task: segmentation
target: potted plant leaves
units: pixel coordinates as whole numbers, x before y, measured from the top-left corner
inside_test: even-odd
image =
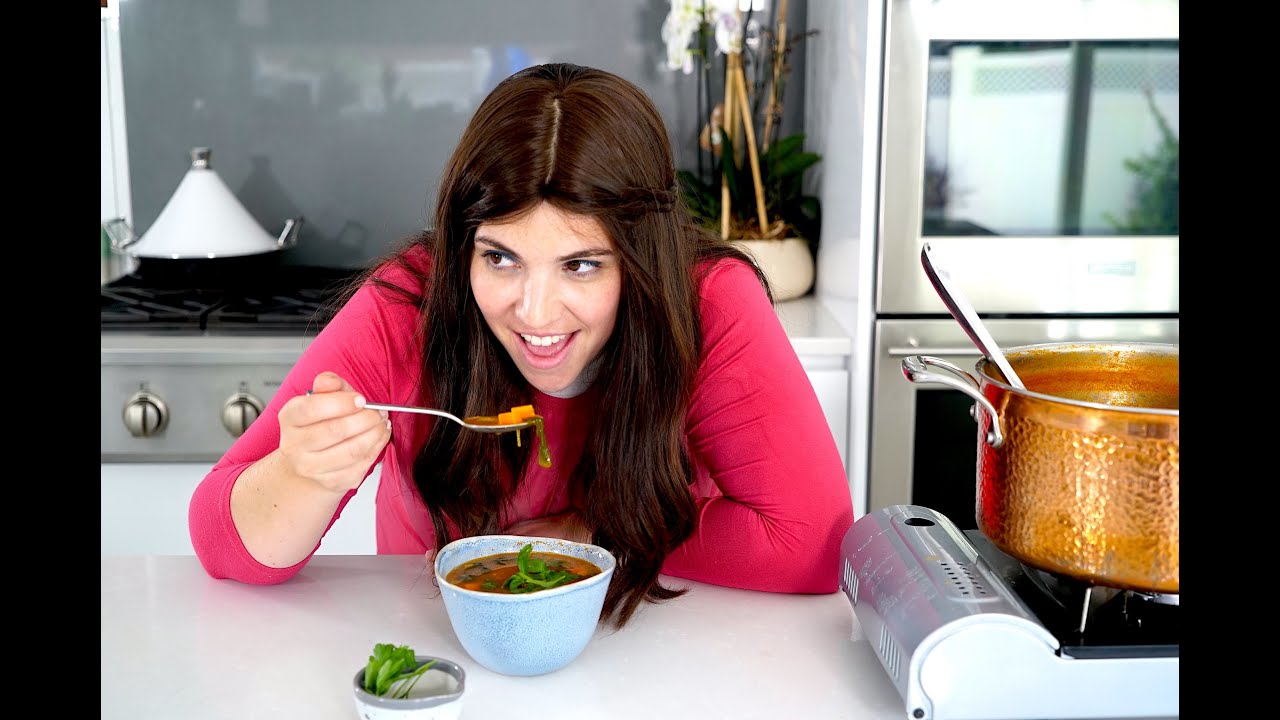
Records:
[[[465,685],[465,671],[457,664],[446,659],[416,654],[410,646],[377,643],[365,664],[354,676],[353,691],[357,711],[363,720],[455,720],[460,716]]]

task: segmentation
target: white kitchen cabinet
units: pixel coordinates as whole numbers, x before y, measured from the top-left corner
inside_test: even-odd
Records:
[[[805,368],[810,381],[813,386],[832,432],[842,463],[848,468],[847,448],[848,444],[850,374],[847,368],[840,369]],[[806,360],[802,357],[802,364]]]
[[[101,468],[101,555],[157,554],[166,555],[194,555],[188,529],[188,505],[193,492],[213,463],[102,463]],[[381,469],[378,465],[350,502],[339,519],[326,535],[318,554],[376,554],[374,520],[374,505]]]
[[[780,320],[789,337],[822,407],[848,475],[849,460],[849,427],[850,419],[852,339],[823,303],[812,295],[798,299],[779,303],[776,307]]]

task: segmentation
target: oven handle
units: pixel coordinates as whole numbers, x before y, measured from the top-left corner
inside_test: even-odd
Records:
[[[967,395],[988,412],[992,419],[991,428],[986,435],[986,442],[993,448],[999,448],[1003,443],[1003,435],[999,426],[999,418],[993,405],[981,393],[979,383],[972,375],[955,365],[933,356],[915,355],[903,359],[901,363],[903,376],[912,383],[923,383],[932,382],[939,383],[960,391]],[[967,383],[950,376],[928,371],[927,366],[933,366],[947,371],[953,375],[963,377]],[[978,422],[974,405],[971,409],[971,416]]]

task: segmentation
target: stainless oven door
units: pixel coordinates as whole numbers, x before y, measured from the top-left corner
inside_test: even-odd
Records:
[[[1129,0],[1001,3],[997,12],[981,12],[982,3],[892,0],[888,8],[881,146],[881,189],[876,312],[885,316],[947,313],[919,265],[920,248],[927,240],[982,314],[1177,314],[1179,236],[1158,224],[1123,231],[1116,226],[1142,182],[1124,164],[1159,146],[1158,122],[1146,100],[1155,101],[1176,135],[1178,98],[1176,41],[1179,35],[1178,0]],[[1143,42],[1161,45],[1160,50],[1122,47]],[[983,46],[944,50],[954,44]]]
[[[980,353],[955,320],[877,320],[871,404],[868,503],[869,511],[895,504],[917,504],[942,513],[963,529],[975,529],[977,427],[969,412],[974,402],[964,394],[941,385],[911,383],[902,375],[901,359],[914,355],[938,356],[973,374]],[[985,324],[1000,347],[1053,342],[1086,341],[1116,341],[1178,343],[1178,319],[983,319]]]

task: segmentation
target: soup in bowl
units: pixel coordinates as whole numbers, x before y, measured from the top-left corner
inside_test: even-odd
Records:
[[[580,655],[597,630],[607,589],[617,563],[612,554],[599,546],[554,538],[501,535],[487,535],[459,539],[448,544],[435,555],[434,572],[451,625],[465,651],[479,664],[497,673],[519,676],[541,675],[565,667]]]

